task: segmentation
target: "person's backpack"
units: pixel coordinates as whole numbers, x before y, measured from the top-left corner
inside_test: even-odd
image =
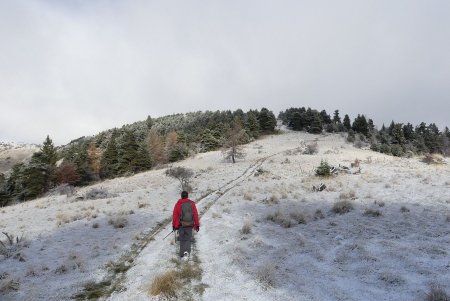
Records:
[[[182,204],[181,209],[181,213],[180,222],[183,227],[186,227],[193,226],[194,222],[193,216],[193,212],[191,202],[186,202]]]

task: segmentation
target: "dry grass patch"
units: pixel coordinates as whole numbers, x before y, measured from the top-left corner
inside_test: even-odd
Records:
[[[20,284],[18,280],[7,277],[3,278],[5,279],[0,279],[0,293],[4,294],[19,290]]]
[[[306,219],[304,215],[300,212],[291,212],[290,215],[291,218],[299,224],[306,224]]]
[[[245,199],[243,200],[247,200],[249,201],[253,200],[253,195],[249,192],[245,192],[243,198]]]
[[[332,211],[335,213],[340,214],[344,214],[349,212],[353,210],[354,208],[353,203],[350,202],[346,200],[342,200],[344,201],[339,201],[334,204],[332,208]]]
[[[410,212],[410,209],[405,206],[401,206],[400,210],[403,214],[404,213]]]
[[[317,209],[314,214],[314,220],[324,219],[325,217],[325,216],[321,210],[319,209]]]
[[[252,229],[252,222],[250,220],[246,220],[241,230],[241,233],[244,234],[250,234]]]
[[[258,280],[262,285],[265,289],[275,287],[276,283],[276,276],[275,271],[276,273],[276,268],[274,264],[268,264],[260,267],[256,269],[255,275]]]
[[[148,291],[151,295],[155,296],[157,295],[161,295],[167,298],[175,298],[176,296],[178,286],[177,275],[177,271],[171,270],[160,275],[156,276],[150,287]]]

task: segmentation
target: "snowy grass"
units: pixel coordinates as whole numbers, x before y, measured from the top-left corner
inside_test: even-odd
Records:
[[[159,275],[155,277],[148,290],[148,294],[155,296],[160,295],[167,298],[175,298],[177,293],[178,286],[178,278],[176,270],[170,270]]]

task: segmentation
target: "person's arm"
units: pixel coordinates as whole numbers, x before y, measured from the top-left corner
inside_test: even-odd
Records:
[[[173,211],[172,222],[173,229],[177,229],[181,226],[180,225],[179,217],[181,213],[181,207],[179,203],[177,202],[174,207]]]
[[[194,202],[192,202],[193,215],[194,219],[194,229],[198,231],[200,226],[198,212],[196,206]]]

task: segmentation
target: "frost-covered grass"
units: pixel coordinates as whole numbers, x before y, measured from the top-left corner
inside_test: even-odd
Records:
[[[449,184],[450,167],[446,164],[424,164],[417,158],[396,158],[354,147],[338,135],[314,136],[308,134],[287,132],[256,141],[246,146],[247,157],[233,165],[223,162],[220,152],[204,153],[176,164],[194,170],[192,199],[199,200],[198,209],[202,213],[200,232],[194,235],[195,270],[183,270],[183,263],[172,261],[178,252],[173,234],[162,240],[172,229],[167,220],[179,195],[179,182],[164,175],[164,169],[147,172],[130,177],[111,180],[76,190],[73,196],[55,195],[25,203],[3,208],[0,214],[0,227],[6,232],[26,236],[28,244],[20,250],[20,256],[0,257],[0,300],[65,300],[81,292],[89,283],[100,284],[111,271],[120,275],[117,288],[112,288],[110,298],[103,290],[91,291],[110,300],[155,300],[167,289],[170,297],[170,274],[152,291],[151,286],[168,271],[173,271],[172,276],[181,280],[177,289],[196,300],[423,300],[431,294],[430,283],[434,283],[445,291],[450,280],[448,271],[450,235],[448,231],[450,209]],[[313,173],[323,159],[333,166],[349,166],[350,172],[318,180]],[[317,154],[305,154],[297,150],[317,139]],[[349,202],[354,209],[335,213],[332,207],[339,202]],[[322,180],[328,189],[313,193],[312,187]],[[123,217],[127,222],[123,227],[114,227],[112,220]],[[135,257],[125,256],[135,249]],[[122,262],[121,257],[134,260]],[[143,245],[142,250],[132,246]],[[147,233],[154,233],[150,240]],[[355,167],[357,157],[359,166]]]

